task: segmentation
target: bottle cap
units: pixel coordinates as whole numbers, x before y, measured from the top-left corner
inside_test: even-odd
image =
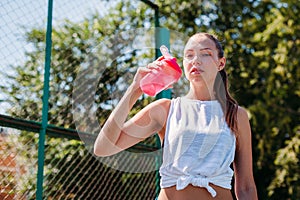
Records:
[[[175,58],[172,56],[171,55],[169,52],[168,48],[164,45],[163,44],[160,48],[160,50],[164,58],[164,61],[168,63],[169,65],[170,66],[181,74],[182,72],[180,67],[177,62],[176,58]],[[162,60],[161,58],[160,60]]]

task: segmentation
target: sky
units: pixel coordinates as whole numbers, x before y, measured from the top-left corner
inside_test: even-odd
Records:
[[[32,47],[25,42],[24,36],[25,32],[34,28],[41,28],[46,29],[47,21],[48,0],[1,0],[0,3],[0,85],[4,85],[7,84],[6,73],[10,75],[14,73],[14,70],[9,66],[15,66],[24,62],[25,58],[25,52],[30,50]],[[81,21],[86,17],[97,11],[100,15],[105,15],[108,9],[107,8],[109,4],[103,0],[75,0],[71,1],[67,0],[53,0],[53,24],[54,26],[66,19],[75,22]],[[0,114],[5,114],[5,110],[13,106],[3,101],[0,105]],[[0,99],[4,97],[4,95],[0,90]]]

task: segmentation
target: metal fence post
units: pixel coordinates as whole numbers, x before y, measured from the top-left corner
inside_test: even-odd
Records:
[[[155,42],[156,54],[156,58],[157,58],[162,55],[159,49],[160,46],[163,45],[168,46],[166,47],[170,48],[170,35],[169,30],[168,30],[165,28],[156,27],[155,34]],[[169,90],[165,90],[156,95],[156,99],[165,98],[171,99],[171,89],[167,89]],[[157,197],[160,191],[160,187],[159,183],[160,179],[159,171],[157,171],[156,188],[156,193]],[[156,146],[157,148],[161,148],[160,138],[159,137],[157,133],[156,136]],[[162,157],[163,156],[155,158],[157,159],[156,162],[157,168],[160,167],[162,160]]]
[[[168,29],[164,28],[160,27],[162,28],[156,28],[155,35],[156,33],[156,41],[155,39],[156,45],[155,43],[156,49],[159,53],[157,56],[157,57],[161,56],[161,54],[159,50],[160,46],[163,45],[168,46],[166,47],[170,48],[170,33]],[[166,98],[171,99],[171,89],[166,89],[168,90],[164,90],[158,94],[157,94],[156,98],[158,99],[162,98]]]
[[[48,3],[48,14],[47,21],[46,40],[45,59],[44,76],[43,97],[42,119],[42,121],[39,135],[38,156],[38,165],[37,180],[36,199],[38,200],[42,200],[43,198],[43,183],[44,169],[45,139],[46,131],[48,123],[48,110],[49,88],[50,69],[51,63],[51,58],[52,36],[52,20],[53,4],[53,0],[49,0]]]

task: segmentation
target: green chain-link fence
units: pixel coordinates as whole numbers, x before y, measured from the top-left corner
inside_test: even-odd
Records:
[[[87,151],[82,142],[76,140],[64,139],[54,139],[50,137],[46,141],[54,140],[60,144],[50,145],[46,145],[45,152],[44,182],[43,187],[44,192],[43,199],[151,199],[155,196],[156,188],[156,172],[142,173],[126,173],[119,170],[115,170],[101,163]],[[1,147],[0,152],[1,160],[0,164],[1,188],[1,199],[36,199],[36,187],[37,167],[38,161],[37,156],[38,148],[37,144],[38,134],[27,132],[22,133],[31,135],[32,139],[26,141],[16,133],[16,130],[6,128],[2,130],[0,141]],[[124,158],[124,164],[128,166],[133,165],[135,161]]]
[[[53,8],[50,2],[38,0],[18,0],[10,1],[0,1],[0,41],[1,45],[0,58],[0,84],[1,88],[0,99],[0,124],[1,128],[0,141],[0,199],[131,199],[154,199],[159,189],[157,169],[160,163],[159,145],[158,138],[154,136],[139,144],[122,154],[101,159],[92,156],[92,144],[103,123],[126,89],[137,67],[149,62],[158,56],[155,50],[157,31],[151,24],[157,25],[158,9],[149,1],[99,1],[95,0],[53,1]],[[140,12],[148,12],[149,19],[141,19],[144,28],[139,30],[131,30],[130,23],[125,23],[126,19],[133,18],[130,22],[137,23],[132,13],[137,13],[137,6]],[[136,104],[137,109],[154,99],[143,95]],[[47,67],[49,67],[49,87],[45,89],[47,76]],[[114,12],[114,7],[121,8],[122,12]],[[140,48],[141,41],[148,48]],[[44,99],[49,88],[49,99]],[[135,108],[131,114],[136,113]],[[169,98],[171,93],[166,93]]]
[[[0,178],[1,182],[0,187],[1,190],[0,199],[32,199],[35,195],[36,166],[37,162],[37,145],[32,141],[22,144],[18,135],[17,131],[13,129],[8,129],[6,128],[1,130],[0,147],[0,174]]]

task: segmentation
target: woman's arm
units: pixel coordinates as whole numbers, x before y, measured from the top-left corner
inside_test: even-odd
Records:
[[[125,122],[131,109],[135,103],[142,93],[142,92],[139,86],[140,81],[145,75],[151,71],[150,69],[146,68],[139,68],[132,83],[122,98],[105,123],[98,136],[94,144],[94,154],[97,156],[107,156],[115,154],[123,150],[128,148],[150,136],[154,133],[160,130],[164,125],[167,115],[168,99],[163,99],[159,100],[152,103],[147,106],[139,112],[131,119]]]
[[[248,116],[246,110],[240,107],[239,107],[237,115],[238,130],[237,137],[237,145],[235,158],[234,162],[235,180],[235,190],[236,196],[238,200],[258,200],[257,194],[256,187],[253,176],[252,159],[251,134],[251,130]]]

